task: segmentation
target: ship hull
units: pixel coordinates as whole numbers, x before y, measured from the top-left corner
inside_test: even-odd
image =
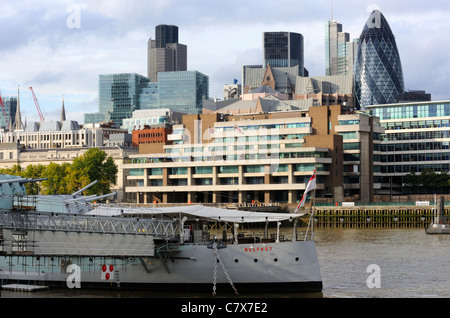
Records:
[[[248,244],[228,244],[215,250],[203,244],[193,244],[181,245],[177,250],[151,257],[127,257],[39,256],[2,256],[0,262],[0,279],[4,282],[30,282],[66,288],[100,288],[145,289],[155,291],[211,291],[214,285],[218,291],[230,291],[233,285],[238,292],[320,292],[322,288],[322,281],[314,241],[296,241],[292,242]]]

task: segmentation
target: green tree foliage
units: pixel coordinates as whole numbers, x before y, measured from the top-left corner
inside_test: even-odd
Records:
[[[57,194],[66,194],[69,192],[67,191],[66,176],[67,170],[70,165],[69,163],[64,163],[60,165],[55,163],[51,162],[47,165],[46,165],[42,173],[42,178],[47,178],[48,180],[42,182],[42,194],[48,195]]]
[[[420,174],[416,174],[413,172],[409,174],[404,177],[405,186],[410,189],[411,193],[443,193],[447,192],[450,188],[450,174],[446,171],[438,173],[431,169],[424,169]]]
[[[117,176],[118,168],[111,156],[107,157],[106,153],[97,148],[92,148],[83,155],[75,159],[69,169],[69,174],[72,176],[69,181],[73,184],[79,182],[80,184],[79,189],[96,180],[98,181],[97,183],[85,191],[86,196],[96,194],[98,195],[110,193],[111,186],[117,183]]]
[[[13,167],[0,169],[0,174],[7,174],[36,179],[45,178],[49,179],[38,183],[30,183],[26,184],[27,194],[70,194],[86,186],[96,180],[96,184],[85,191],[83,195],[90,195],[95,194],[99,195],[106,194],[111,192],[111,187],[117,183],[117,176],[118,168],[111,156],[107,156],[105,152],[97,148],[92,148],[83,155],[74,159],[72,163],[64,163],[60,165],[51,162],[47,165],[29,165],[24,169],[19,165],[14,165]]]

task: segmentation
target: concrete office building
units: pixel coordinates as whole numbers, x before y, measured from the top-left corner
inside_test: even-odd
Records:
[[[326,69],[325,73],[327,76],[340,75],[346,75],[353,74],[353,70],[354,58],[356,54],[357,45],[357,41],[350,41],[350,33],[343,32],[342,24],[335,21],[327,21],[325,29],[325,57]]]
[[[347,108],[340,106],[322,106],[300,111],[239,115],[207,114],[183,116],[182,124],[173,126],[173,133],[167,137],[173,144],[163,146],[164,152],[134,155],[130,157],[131,163],[122,166],[129,176],[126,186],[127,198],[139,203],[149,204],[154,202],[169,203],[207,202],[212,203],[242,203],[256,201],[267,203],[283,203],[296,205],[314,169],[317,169],[317,177],[318,183],[316,193],[318,202],[342,202],[346,196],[351,200],[367,202],[371,200],[374,189],[372,183],[372,158],[370,150],[375,142],[372,136],[381,129],[378,123],[372,118],[364,114],[346,115]]]

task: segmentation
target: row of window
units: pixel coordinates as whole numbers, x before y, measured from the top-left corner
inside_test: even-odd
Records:
[[[215,138],[215,143],[220,144],[226,143],[230,143],[251,142],[271,141],[290,140],[303,140],[304,136],[306,136],[309,134],[291,134],[281,135],[277,134],[271,135],[267,134],[269,135],[246,136],[229,137],[221,138]]]
[[[429,150],[427,151],[434,150],[446,150],[450,149],[450,142],[424,142],[406,143],[384,144],[378,145],[378,150],[385,152],[390,152],[397,151],[395,152],[408,151],[422,151]],[[374,147],[375,149],[375,144]]]
[[[229,177],[225,178],[218,178],[218,185],[239,185],[239,178],[235,177]],[[264,177],[246,177],[243,184],[251,185],[254,184],[264,184],[265,181]],[[213,185],[213,178],[198,178],[193,180],[193,185]],[[170,179],[168,186],[188,186],[188,179]],[[295,184],[306,184],[309,180],[310,176],[297,176],[293,178]],[[274,177],[271,183],[274,184],[288,184],[288,177]],[[153,179],[149,181],[149,187],[163,187],[163,180],[159,179]],[[144,180],[129,180],[129,186],[133,186],[144,187]],[[324,177],[318,175],[317,179],[317,183],[324,183]],[[352,176],[350,177],[346,177],[355,180],[360,178],[357,176]]]
[[[391,162],[389,163],[397,162],[401,163],[402,162],[406,163],[409,162],[435,161],[443,161],[450,160],[450,153],[419,153],[403,154],[381,155],[374,155],[374,162]]]
[[[327,168],[325,164],[316,164],[309,163],[305,164],[293,164],[293,172],[303,172],[312,171],[316,168],[316,171],[325,171]],[[243,167],[243,173],[265,173],[265,165],[248,165]],[[176,167],[174,168],[168,168],[168,175],[188,175],[188,167]],[[239,166],[218,166],[218,172],[222,174],[233,173],[239,173]],[[193,167],[193,173],[197,175],[206,174],[213,174],[213,167]],[[159,176],[163,175],[163,168],[148,168],[148,174],[151,176]],[[129,169],[130,176],[144,176],[146,170],[142,169]],[[275,167],[276,171],[271,172],[288,172],[288,164],[281,164]]]
[[[446,163],[440,164],[413,164],[395,165],[378,166],[377,170],[382,173],[420,173],[427,169],[431,169],[437,172],[448,172],[450,169],[450,164]]]
[[[430,128],[446,128],[450,127],[450,120],[446,119],[444,120],[425,120],[419,121],[401,122],[397,122],[381,123],[380,125],[387,130],[413,129]]]
[[[325,158],[328,154],[321,152],[285,152],[281,153],[276,152],[272,153],[255,153],[234,155],[214,156],[204,156],[192,157],[187,154],[182,157],[174,157],[169,159],[163,158],[131,158],[131,164],[157,163],[166,162],[198,162],[217,161],[221,161],[225,160],[230,161],[242,160],[277,159],[302,158]]]
[[[416,140],[433,139],[437,139],[450,138],[450,131],[448,130],[444,130],[442,131],[430,131],[412,132],[394,133],[384,134],[382,138],[384,142],[385,141],[389,141]]]
[[[380,120],[403,119],[418,118],[439,117],[450,116],[450,103],[445,103],[441,104],[412,105],[385,107],[371,109],[371,114],[376,117],[380,117]]]
[[[308,122],[303,122],[302,123],[298,123],[276,124],[272,124],[252,125],[240,126],[220,127],[214,128],[214,131],[221,132],[233,132],[237,130],[247,131],[265,129],[273,129],[294,128],[310,128],[312,123]]]

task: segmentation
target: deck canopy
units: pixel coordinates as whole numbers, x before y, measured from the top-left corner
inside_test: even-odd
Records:
[[[306,213],[301,214],[279,213],[270,213],[233,210],[197,205],[192,205],[188,206],[183,206],[160,208],[127,208],[101,206],[85,214],[91,214],[108,216],[131,215],[146,217],[152,216],[157,217],[165,216],[168,217],[177,217],[180,215],[188,217],[188,219],[195,219],[195,218],[237,223],[275,222],[277,221],[292,220],[300,218],[306,215]]]

